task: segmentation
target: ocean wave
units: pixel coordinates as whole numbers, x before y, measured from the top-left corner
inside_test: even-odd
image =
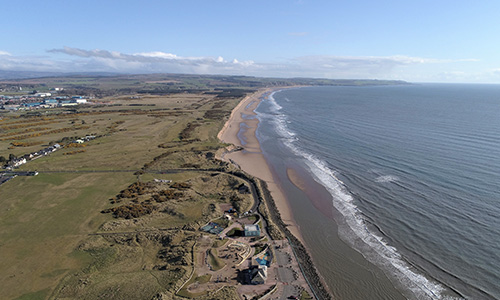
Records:
[[[282,108],[276,101],[273,95],[277,92],[273,92],[268,96],[267,100],[270,105],[272,113],[267,113],[259,112],[258,116],[260,120],[266,119],[275,126],[276,130],[278,134],[282,139],[287,140],[293,141],[297,140],[296,133],[289,129],[287,125],[290,122],[285,114],[281,112]]]
[[[345,217],[345,221],[349,228],[343,235],[343,238],[347,240],[351,245],[361,251],[369,260],[378,265],[393,272],[398,281],[411,289],[414,294],[420,299],[424,297],[431,299],[445,299],[440,295],[444,291],[444,287],[437,283],[431,281],[422,275],[415,272],[410,267],[403,259],[395,247],[388,244],[383,237],[371,232],[368,228],[361,212],[354,202],[354,198],[347,190],[344,184],[325,163],[311,154],[302,151],[296,147],[290,147],[296,154],[305,158],[305,161],[316,180],[321,184],[326,187],[332,196],[335,208]],[[359,240],[363,242],[365,246],[359,243]]]
[[[270,115],[272,121],[278,134],[283,138],[283,142],[294,154],[303,159],[314,179],[326,188],[332,196],[333,205],[344,217],[347,226],[339,226],[341,235],[351,246],[359,251],[369,260],[383,269],[391,272],[393,279],[410,289],[418,299],[456,299],[441,295],[445,288],[440,284],[430,280],[412,268],[404,259],[395,247],[388,244],[384,238],[369,229],[362,213],[356,205],[353,197],[344,184],[338,177],[336,171],[329,167],[327,163],[297,146],[296,134],[288,128],[286,115],[281,113]],[[274,113],[278,112],[283,109],[275,100],[273,93],[268,98],[269,102]],[[377,177],[376,182],[393,182],[399,179],[395,176],[387,175]]]
[[[375,182],[382,183],[389,183],[394,182],[399,180],[400,179],[396,176],[390,175],[383,175],[385,176],[380,176],[375,179]]]
[[[268,99],[270,104],[271,104],[271,110],[275,112],[282,110],[282,106],[279,105],[276,101],[274,97],[274,96],[278,91],[274,91],[269,95],[267,99]]]

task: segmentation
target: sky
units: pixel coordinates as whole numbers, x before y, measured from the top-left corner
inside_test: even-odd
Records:
[[[347,1],[267,0],[213,0],[184,0],[180,1],[152,0],[133,1],[125,0],[48,0],[44,0],[3,1],[0,22],[0,70],[66,72],[171,73],[242,75],[268,77],[307,77],[341,79],[391,79],[415,82],[500,83],[500,1],[426,0],[415,1],[355,0]]]

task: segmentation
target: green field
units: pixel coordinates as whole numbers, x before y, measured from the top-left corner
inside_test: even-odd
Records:
[[[126,173],[112,174],[105,173],[97,174],[82,174],[61,173],[57,174],[41,174],[35,177],[18,177],[1,186],[2,200],[2,210],[0,210],[0,274],[5,275],[0,278],[0,299],[11,299],[25,294],[37,292],[41,295],[55,287],[58,281],[67,274],[80,268],[90,261],[90,257],[74,251],[79,242],[87,238],[89,233],[95,232],[107,217],[98,212],[107,205],[106,199],[114,195],[116,191],[127,186],[134,176]]]
[[[232,109],[242,99],[237,97],[217,97],[218,93],[206,94],[197,92],[159,95],[140,94],[140,97],[125,95],[107,95],[97,101],[105,105],[54,109],[41,112],[16,112],[3,115],[0,121],[0,156],[19,156],[36,151],[55,143],[63,145],[62,149],[21,166],[20,170],[37,170],[41,174],[30,177],[17,177],[0,186],[0,283],[0,299],[96,299],[101,298],[126,299],[149,299],[158,293],[172,294],[190,276],[194,242],[198,236],[197,229],[209,220],[222,216],[219,204],[236,202],[238,206],[248,209],[252,204],[251,195],[238,195],[236,187],[245,182],[231,175],[218,172],[204,172],[195,170],[226,167],[212,158],[215,151],[222,146],[215,137]],[[65,83],[68,88],[76,84],[94,87],[99,82],[91,78],[80,78]],[[113,82],[105,81],[105,93],[130,83],[126,79]],[[71,144],[72,140],[90,134],[98,137],[81,145]],[[157,172],[186,168],[191,171],[161,174]],[[131,188],[134,184],[145,188],[137,193]],[[144,86],[165,84],[160,82],[147,82]],[[157,183],[155,179],[171,180],[171,183]],[[193,80],[185,84],[195,87],[198,81]],[[208,88],[200,83],[198,88]]]

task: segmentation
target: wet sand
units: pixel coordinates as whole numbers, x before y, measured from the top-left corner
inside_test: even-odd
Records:
[[[258,106],[264,95],[279,89],[264,89],[248,96],[241,101],[238,106],[233,109],[231,116],[217,136],[222,142],[232,144],[238,147],[242,147],[243,151],[237,151],[225,154],[223,159],[234,162],[243,170],[253,176],[260,178],[266,182],[273,198],[284,222],[288,225],[288,229],[303,243],[303,239],[295,222],[288,203],[279,182],[275,180],[272,169],[268,164],[261,150],[260,145],[255,133],[259,122],[254,111]]]

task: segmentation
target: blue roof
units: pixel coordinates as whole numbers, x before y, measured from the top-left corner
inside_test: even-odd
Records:
[[[29,107],[39,106],[41,103],[37,102],[38,103],[27,103],[23,104],[24,106]]]

